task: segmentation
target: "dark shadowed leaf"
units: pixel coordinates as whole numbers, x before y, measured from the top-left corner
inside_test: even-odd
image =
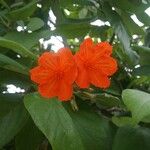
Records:
[[[127,126],[119,128],[115,137],[112,150],[149,150],[150,148],[150,141],[149,143],[150,135],[150,129],[142,127],[137,127],[133,128],[129,126]]]
[[[4,116],[0,118],[0,148],[1,148],[11,140],[20,130],[24,125],[28,118],[28,115],[23,105],[18,105],[7,114]]]
[[[27,17],[31,16],[36,9],[38,7],[36,6],[37,2],[36,0],[32,0],[32,1],[23,7],[15,10],[10,11],[7,15],[8,17],[9,18],[14,21],[19,20],[27,19]]]
[[[40,130],[36,127],[34,123],[31,119],[30,117],[25,125],[17,135],[15,139],[16,150],[37,150],[37,149],[41,143],[44,138],[44,137]]]

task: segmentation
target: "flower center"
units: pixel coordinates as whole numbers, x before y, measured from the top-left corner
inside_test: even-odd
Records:
[[[57,71],[55,74],[55,76],[57,80],[61,80],[63,77],[64,76],[64,72],[62,71]]]
[[[93,65],[89,62],[84,62],[84,65],[86,69],[93,69]]]

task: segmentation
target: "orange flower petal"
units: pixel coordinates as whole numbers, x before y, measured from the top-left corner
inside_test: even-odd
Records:
[[[76,81],[75,81],[77,85],[81,88],[88,88],[90,83],[89,84],[88,71],[87,73],[85,69],[80,67],[79,69],[78,67],[78,75]]]
[[[112,53],[112,46],[107,42],[101,42],[97,44],[94,46],[95,54],[96,52],[98,56],[102,56],[106,55],[110,56]]]
[[[58,62],[58,58],[57,58],[55,53],[50,52],[46,52],[44,53],[40,56],[38,61],[39,65],[46,69],[53,69],[57,66]]]
[[[53,74],[53,73],[47,70],[43,70],[42,68],[38,66],[39,67],[36,67],[30,70],[30,74],[31,80],[37,83],[42,83],[40,84],[46,83]]]
[[[71,100],[73,89],[72,85],[69,85],[64,82],[62,82],[59,87],[58,99],[60,99],[62,101],[66,101]]]
[[[39,86],[38,90],[41,95],[46,98],[49,98],[56,97],[58,94],[59,85],[57,81],[58,80],[54,80],[53,79],[49,80],[46,84],[43,84],[39,85]]]
[[[101,65],[101,69],[103,73],[109,76],[113,75],[117,70],[117,64],[116,60],[111,57],[110,58],[104,59],[102,61],[103,64]]]
[[[96,71],[92,71],[88,73],[90,74],[89,75],[91,83],[97,87],[104,88],[108,88],[110,85],[110,81],[108,77],[101,74],[101,72]]]
[[[93,45],[93,42],[91,38],[88,38],[86,39],[81,43],[80,48],[80,54],[87,58],[91,57],[90,56],[91,51],[92,53],[91,49]]]
[[[117,63],[115,59],[111,57],[104,57],[101,59],[97,60],[97,64],[95,64],[95,68],[96,68],[102,71],[103,74],[109,76],[113,75],[116,71],[117,69]]]
[[[78,67],[78,74],[75,82],[76,82],[77,85],[81,88],[88,88],[90,84],[88,76],[88,71],[87,73],[85,66],[84,68],[84,64],[82,60],[81,58],[80,60],[80,57],[77,53],[74,57],[76,63]]]

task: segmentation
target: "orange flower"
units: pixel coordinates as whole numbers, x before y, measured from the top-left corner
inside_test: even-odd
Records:
[[[61,48],[57,53],[47,52],[43,53],[39,59],[38,62],[39,66],[38,66],[34,68],[30,71],[31,75],[31,80],[32,80],[38,84],[39,84],[38,90],[41,95],[46,98],[58,97],[58,99],[62,101],[66,101],[70,99],[72,95],[73,88],[72,85],[74,82],[77,75],[77,68],[73,58],[73,56],[71,52],[68,48]]]
[[[112,52],[112,46],[107,42],[103,42],[96,44],[94,44],[91,38],[88,38],[83,41],[80,46],[80,50],[78,51],[74,57],[78,68],[78,75],[76,81],[77,85],[81,88],[88,88],[90,84],[90,83],[96,86],[96,87],[105,88],[109,87],[110,83],[109,76],[110,76],[116,72],[117,68],[117,64],[115,59],[114,59],[110,56]]]

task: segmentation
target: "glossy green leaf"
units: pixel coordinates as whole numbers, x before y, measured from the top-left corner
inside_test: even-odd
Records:
[[[20,64],[14,60],[2,54],[0,54],[0,67],[3,68],[13,71],[23,74],[28,75],[28,68],[27,68],[24,66]]]
[[[55,99],[45,99],[41,97],[36,93],[25,96],[25,106],[31,115],[35,123],[39,128],[45,135],[47,137],[51,144],[53,149],[56,150],[62,149],[63,150],[71,150],[69,149],[76,150],[76,149],[83,150],[91,150],[89,149],[93,148],[96,150],[102,149],[103,150],[108,150],[110,149],[111,141],[111,132],[107,121],[99,116],[93,112],[91,112],[89,108],[85,109],[81,108],[78,112],[74,112],[67,104],[62,105],[62,103]]]
[[[123,101],[129,110],[131,111],[132,115],[132,119],[134,124],[136,124],[140,122],[144,118],[149,116],[150,114],[150,94],[137,90],[127,89],[123,91],[122,95]],[[149,121],[150,123],[150,120]]]
[[[24,125],[28,118],[28,115],[26,111],[23,106],[24,105],[20,105],[18,106],[13,109],[7,114],[3,117],[0,118],[0,148],[1,148],[11,140],[12,140],[12,139],[20,130]]]
[[[150,16],[144,12],[140,12],[142,13],[137,13],[136,15],[139,20],[140,21],[146,25],[149,26],[150,24]]]
[[[132,66],[138,63],[138,56],[136,52],[131,49],[130,44],[130,38],[127,30],[121,18],[117,12],[112,10],[108,3],[104,3],[103,8],[104,11],[108,19],[112,25],[116,35],[117,35],[124,48],[127,59],[126,57],[127,60],[126,60],[128,64]]]
[[[47,38],[51,36],[52,35],[52,31],[48,30],[42,30],[40,31],[31,33],[19,32],[11,32],[7,33],[4,37],[5,39],[10,40],[16,42],[20,44],[28,49],[32,49],[31,48],[39,43],[39,39],[43,38]]]
[[[9,40],[8,40],[4,38],[0,37],[0,46],[3,47],[10,49],[24,57],[29,57],[33,59],[37,59],[37,56],[35,55],[23,46],[20,44],[16,42]]]
[[[136,34],[139,35],[144,35],[145,34],[143,29],[136,24],[131,18],[129,13],[126,13],[122,11],[121,14],[121,18],[122,16],[123,21],[127,27],[128,31],[129,29],[130,35]]]
[[[34,17],[33,19],[32,17],[27,25],[27,29],[31,31],[35,31],[43,27],[44,25],[43,19],[42,21],[40,18]]]
[[[147,4],[142,3],[142,1],[136,0],[131,0],[133,1],[129,0],[131,1],[125,0],[127,1],[119,0],[112,0],[113,3],[111,4],[114,5],[116,7],[125,11],[127,11],[131,13],[135,13],[144,11],[145,9],[149,7],[149,5]]]
[[[61,34],[67,38],[83,37],[88,33],[90,29],[90,25],[89,24],[81,23],[75,23],[71,24],[63,24],[56,27],[56,31],[55,32],[59,34]]]
[[[119,128],[116,135],[113,143],[113,147],[112,150],[149,150],[150,148],[150,141],[149,143],[150,135],[150,129],[142,127],[137,127],[133,128],[129,126],[127,126]]]
[[[79,102],[79,111],[75,112],[72,109],[69,104],[63,104],[71,117],[74,123],[74,124],[78,131],[85,147],[85,150],[90,150],[92,149],[97,150],[101,149],[102,150],[110,150],[112,145],[112,134],[114,131],[110,123],[100,115],[96,114],[86,103]]]
[[[23,7],[20,8],[15,10],[10,11],[7,15],[10,19],[14,21],[19,20],[27,19],[27,17],[31,16],[36,9],[38,7],[36,6],[37,2],[36,0],[32,0],[32,1]]]
[[[48,139],[52,146],[54,150],[58,150],[61,148],[62,150],[79,149],[83,150],[84,148],[83,144],[79,135],[79,134],[75,128],[73,122],[71,118],[67,112],[63,107],[61,103],[57,100],[56,99],[46,100],[41,97],[38,94],[34,93],[36,94],[32,94],[25,96],[25,107],[26,107],[35,123],[38,127],[45,135]]]

